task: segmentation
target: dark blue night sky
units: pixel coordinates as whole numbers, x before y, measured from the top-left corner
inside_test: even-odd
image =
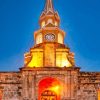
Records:
[[[81,70],[86,71],[100,71],[100,0],[53,0],[55,8],[59,13],[61,20],[61,29],[63,29],[66,33],[65,41],[66,45],[68,45],[75,54],[75,58],[76,64],[77,66],[81,67]],[[3,71],[15,71],[19,69],[19,68],[23,66],[24,58],[24,53],[29,51],[30,47],[32,47],[34,43],[33,36],[33,32],[39,28],[39,24],[38,23],[39,17],[44,7],[45,0],[0,0],[0,70]]]

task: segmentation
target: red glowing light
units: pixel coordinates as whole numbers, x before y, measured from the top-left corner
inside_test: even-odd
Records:
[[[45,91],[52,91],[52,93],[55,93],[57,97],[56,97],[57,98],[56,100],[60,100],[61,85],[60,82],[56,78],[50,78],[50,77],[46,78],[40,81],[40,83],[39,83],[39,99],[38,100],[41,100],[41,94],[43,94]],[[47,98],[50,98],[50,95],[49,94],[46,95]],[[53,96],[51,95],[51,98],[53,98]],[[50,93],[50,92],[49,92]],[[55,100],[55,99],[54,100]]]

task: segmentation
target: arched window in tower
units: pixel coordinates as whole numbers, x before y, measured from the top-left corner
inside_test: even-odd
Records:
[[[41,33],[37,35],[36,40],[36,44],[42,43],[42,34]]]
[[[48,23],[53,23],[53,20],[52,19],[48,19]]]
[[[41,27],[44,27],[45,26],[45,22],[44,20],[41,24]]]
[[[56,20],[55,22],[55,26],[58,26],[58,22]]]
[[[64,44],[63,43],[63,35],[60,33],[58,33],[58,43]]]

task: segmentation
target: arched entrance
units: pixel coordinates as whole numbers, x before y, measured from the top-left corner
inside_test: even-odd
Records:
[[[55,78],[47,77],[49,78],[46,78],[40,81],[39,85],[39,89],[38,94],[39,92],[38,99],[39,100],[60,100],[60,95],[62,90],[61,86],[62,87],[60,82]]]

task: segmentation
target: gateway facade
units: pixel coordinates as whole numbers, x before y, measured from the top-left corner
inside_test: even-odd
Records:
[[[62,30],[61,30],[59,26],[60,24],[60,18],[58,14],[54,9],[53,5],[52,0],[46,0],[46,2],[44,10],[41,15],[39,20],[40,28],[40,29],[34,32],[34,45],[27,54],[26,52],[25,55],[24,67],[20,68],[20,72],[0,72],[0,100],[100,100],[100,73],[94,72],[81,72],[79,67],[76,67],[75,64],[74,57],[74,53],[71,52],[69,47],[64,44],[64,38],[66,33]]]

